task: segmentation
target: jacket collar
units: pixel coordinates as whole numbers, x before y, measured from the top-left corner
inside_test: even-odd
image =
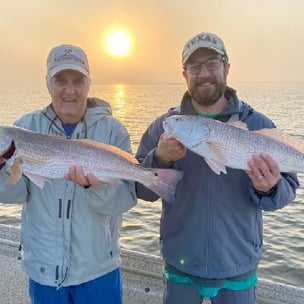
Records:
[[[86,129],[88,129],[97,122],[105,116],[111,116],[112,112],[111,105],[107,102],[103,100],[94,97],[87,99],[87,108],[85,113],[83,117],[77,124],[76,128],[79,129],[80,125],[84,124]],[[41,111],[44,116],[50,121],[49,130],[54,127],[57,129],[57,132],[64,134],[64,130],[62,126],[62,122],[61,121],[55,112],[52,104],[50,104]]]

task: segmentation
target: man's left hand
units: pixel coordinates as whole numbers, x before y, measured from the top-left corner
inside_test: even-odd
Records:
[[[255,155],[249,160],[248,165],[250,170],[246,171],[252,182],[255,189],[262,192],[268,192],[277,184],[281,177],[281,174],[278,165],[274,159],[268,154],[263,153],[258,155]]]

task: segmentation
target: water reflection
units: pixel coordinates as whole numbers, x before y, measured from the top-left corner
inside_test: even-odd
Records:
[[[113,111],[115,111],[115,116],[119,119],[125,118],[127,110],[126,103],[126,87],[123,85],[117,84],[119,85],[114,85],[113,88],[114,92],[113,93],[113,101],[111,102],[112,108],[113,106]]]

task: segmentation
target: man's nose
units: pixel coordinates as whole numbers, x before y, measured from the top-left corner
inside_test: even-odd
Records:
[[[66,92],[70,93],[74,93],[76,89],[74,84],[69,83],[71,84],[66,84],[65,89]]]
[[[210,72],[208,68],[207,67],[206,63],[202,63],[200,67],[200,69],[198,75],[201,75],[210,74]]]

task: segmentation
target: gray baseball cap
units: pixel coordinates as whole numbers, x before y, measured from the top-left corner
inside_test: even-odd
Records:
[[[220,38],[216,35],[212,33],[206,32],[201,32],[193,37],[187,41],[183,49],[182,54],[182,64],[185,65],[185,64],[189,58],[197,49],[202,48],[206,48],[211,49],[224,56],[228,58],[226,50],[224,43],[221,38]]]

